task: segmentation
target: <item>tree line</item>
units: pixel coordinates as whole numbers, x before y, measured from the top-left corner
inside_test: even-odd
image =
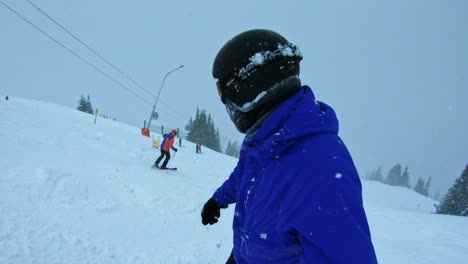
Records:
[[[77,110],[94,115],[95,113],[95,109],[93,108],[91,100],[89,94],[85,97],[82,93],[81,96],[79,100]],[[116,118],[112,118],[106,115],[104,115],[100,114],[99,116],[106,119],[111,119],[116,122]]]
[[[82,93],[78,105],[77,110],[87,113],[92,114],[94,114],[94,111],[89,94],[88,94],[86,98],[85,98]]]
[[[214,122],[211,116],[211,114],[207,114],[206,110],[200,110],[198,107],[194,118],[191,117],[187,124],[185,128],[188,133],[186,139],[191,142],[198,143],[213,150],[222,153],[221,147],[219,129],[215,128]]]
[[[240,154],[240,147],[237,141],[230,142],[232,141],[230,140],[229,139],[225,152],[225,154],[232,157],[239,158]]]
[[[186,138],[186,139],[194,143],[199,143],[204,146],[216,151],[222,153],[221,141],[221,137],[218,128],[215,128],[215,124],[213,119],[209,113],[208,114],[206,110],[197,108],[196,110],[195,117],[191,117],[184,129],[188,132]],[[240,146],[237,141],[233,141],[229,140],[225,149],[224,154],[237,158],[239,158],[240,150]]]
[[[407,165],[403,171],[401,164],[397,163],[389,170],[386,177],[383,176],[382,171],[382,167],[380,166],[376,169],[369,173],[367,177],[368,180],[381,182],[388,185],[395,186],[399,186],[409,188],[411,188],[410,183],[410,174]],[[421,177],[419,177],[416,185],[412,189],[417,192],[425,196],[429,197],[429,190],[431,182],[431,177],[427,180]]]
[[[441,201],[436,207],[436,214],[444,214],[464,216],[468,216],[468,164],[463,171],[461,176],[456,180],[454,184],[443,197]],[[419,177],[415,186],[411,188],[410,183],[410,175],[407,165],[403,171],[401,164],[397,163],[390,169],[385,178],[383,175],[381,166],[371,172],[366,176],[367,180],[376,181],[393,186],[399,186],[409,188],[427,197],[429,197],[429,191],[432,179],[430,176],[426,181],[423,177]]]

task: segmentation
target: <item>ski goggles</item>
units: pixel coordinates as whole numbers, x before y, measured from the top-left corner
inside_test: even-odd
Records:
[[[216,82],[218,93],[222,100],[223,104],[226,104],[226,90],[247,79],[251,75],[265,65],[280,60],[294,58],[297,62],[303,59],[301,52],[298,47],[290,42],[285,44],[278,44],[277,49],[270,51],[271,50],[266,50],[258,52],[249,57],[249,63],[248,63],[239,69],[234,69],[232,73],[225,78],[220,79]]]

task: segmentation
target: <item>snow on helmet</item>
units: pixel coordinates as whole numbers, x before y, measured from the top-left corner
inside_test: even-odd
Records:
[[[278,33],[269,30],[255,29],[241,33],[227,42],[218,53],[214,61],[212,74],[214,78],[218,79],[217,86],[228,113],[239,131],[245,133],[258,119],[264,113],[282,101],[293,92],[301,87],[299,76],[300,71],[299,62],[303,58],[298,48]]]

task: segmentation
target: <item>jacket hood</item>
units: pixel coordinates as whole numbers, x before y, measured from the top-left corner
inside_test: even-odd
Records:
[[[257,147],[263,152],[269,152],[273,154],[280,152],[283,148],[288,146],[287,142],[294,142],[294,140],[307,135],[328,133],[337,134],[339,129],[338,121],[334,110],[326,104],[316,100],[311,88],[307,86],[304,86],[286,100],[274,111],[268,117],[258,130],[251,138],[246,140],[249,145],[253,145]]]

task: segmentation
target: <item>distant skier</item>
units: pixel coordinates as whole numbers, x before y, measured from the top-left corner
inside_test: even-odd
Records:
[[[302,85],[299,76],[300,63],[302,56],[298,48],[276,32],[265,30],[250,30],[234,37],[223,46],[214,60],[213,75],[217,82],[218,93],[232,121],[240,132],[246,135],[243,143],[239,160],[231,175],[214,193],[202,208],[201,217],[204,225],[217,223],[222,209],[236,202],[233,223],[233,250],[227,263],[266,263],[341,264],[345,263],[376,264],[377,262],[363,205],[360,179],[350,154],[338,134],[338,122],[334,110],[327,104],[317,101],[310,87]]]
[[[197,154],[201,154],[201,144],[197,142],[196,145],[196,152]]]
[[[154,165],[155,166],[161,169],[167,169],[167,165],[170,159],[170,149],[171,149],[176,152],[179,150],[173,146],[174,144],[174,139],[177,134],[177,130],[173,129],[170,133],[166,134],[163,135],[163,140],[160,147],[161,153],[161,154],[155,162]],[[159,166],[159,164],[163,157],[165,157],[165,159],[161,166]]]
[[[6,95],[5,100],[8,101],[9,99],[8,95],[7,97]]]

